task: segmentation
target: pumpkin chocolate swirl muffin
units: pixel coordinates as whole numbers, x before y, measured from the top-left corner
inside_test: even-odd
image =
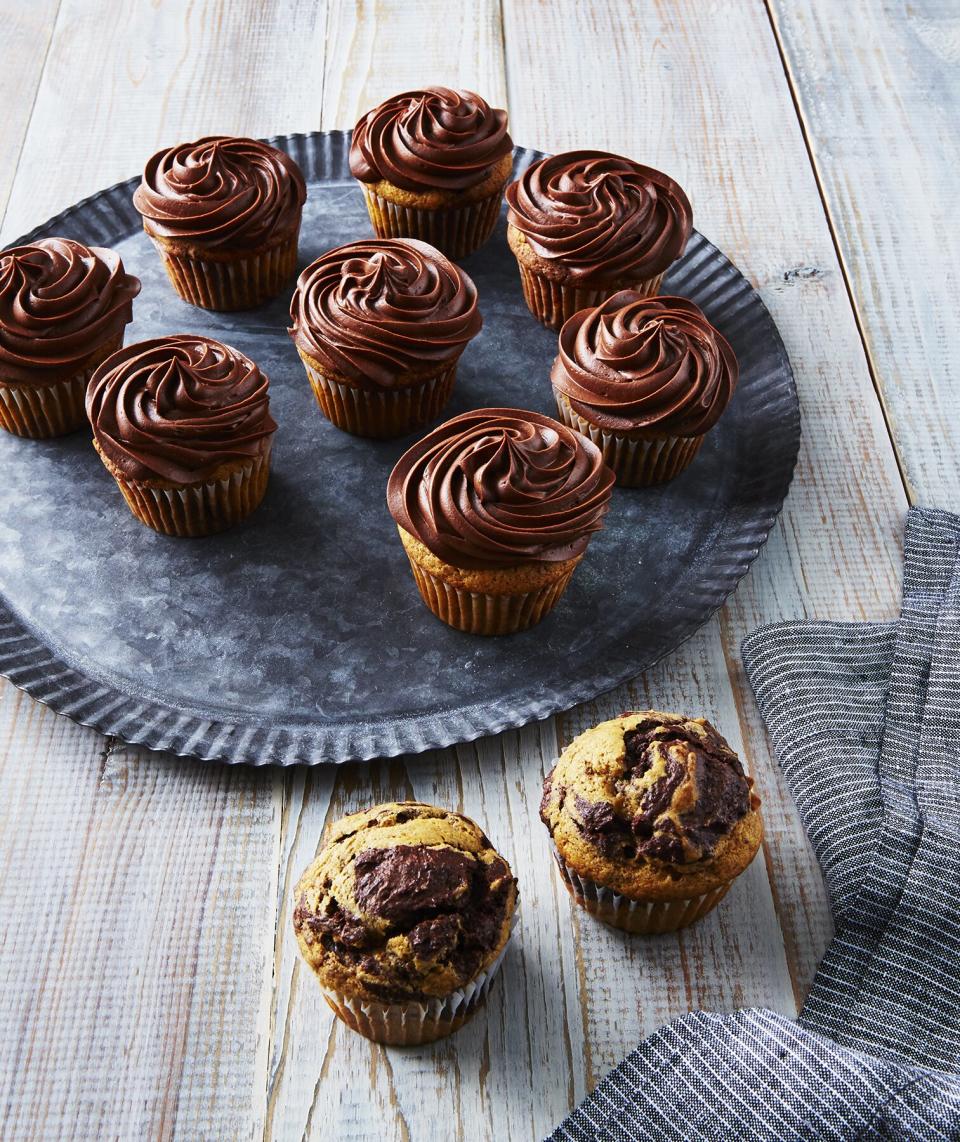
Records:
[[[85,406],[99,456],[119,487],[134,515],[147,525],[167,535],[196,536],[224,530],[248,516],[261,502],[268,482],[271,445],[276,426],[269,412],[268,379],[251,359],[228,346],[199,335],[176,335],[130,345],[104,361],[90,380]]]
[[[708,721],[650,710],[626,714],[588,729],[566,747],[544,784],[541,817],[551,835],[562,880],[577,903],[606,923],[636,933],[662,933],[685,927],[715,907],[756,854],[763,836],[758,800],[736,754]]]
[[[648,297],[631,289],[616,294],[595,308],[582,310],[566,321],[559,337],[559,352],[553,364],[551,379],[561,419],[596,442],[621,485],[635,486],[659,483],[675,477],[693,461],[705,437],[728,405],[739,378],[738,362],[730,345],[692,301],[677,297]]]
[[[140,291],[140,280],[125,272],[120,256],[108,248],[88,247],[71,239],[52,237],[0,252],[0,427],[16,435],[39,439],[68,434],[85,424],[84,401],[87,383],[96,365],[122,345],[125,327],[132,319],[132,302]]]
[[[477,249],[488,239],[496,225],[503,189],[512,171],[513,144],[507,130],[507,112],[493,108],[476,93],[442,87],[431,87],[395,95],[364,115],[354,129],[350,154],[350,171],[362,184],[373,228],[380,237],[421,238],[452,258],[462,258]]]
[[[473,634],[497,635],[525,629],[540,621],[558,601],[608,509],[614,477],[593,442],[551,418],[533,412],[494,408],[467,412],[444,423],[413,446],[399,460],[388,479],[387,500],[424,602],[440,619],[459,629]]]
[[[525,298],[532,313],[546,326],[557,329],[577,310],[596,305],[621,289],[632,288],[650,296],[658,293],[665,271],[683,253],[692,228],[692,212],[688,198],[678,184],[663,173],[620,156],[599,151],[576,151],[545,158],[529,166],[507,189],[508,242],[517,259]]]
[[[305,871],[295,890],[293,924],[301,955],[317,977],[329,1005],[344,1022],[370,1039],[393,1045],[425,1044],[457,1030],[484,1001],[508,943],[517,903],[517,886],[509,867],[476,824],[460,814],[416,802],[387,803],[343,818],[332,828],[314,863]]]
[[[339,428],[359,435],[384,438],[403,434],[436,418],[450,397],[461,352],[482,327],[475,286],[468,276],[433,247],[416,240],[366,240],[348,244],[325,253],[301,273],[291,305],[292,336],[322,412]]]
[[[160,151],[147,162],[141,182],[132,199],[143,220],[144,229],[157,248],[173,286],[184,300],[205,308],[226,311],[252,308],[277,295],[295,272],[299,230],[306,189],[300,168],[285,152],[254,139],[213,136]]]

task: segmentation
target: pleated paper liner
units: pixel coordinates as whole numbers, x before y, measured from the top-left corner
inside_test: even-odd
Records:
[[[583,309],[595,307],[620,290],[630,288],[646,296],[653,296],[659,293],[663,277],[663,273],[645,281],[595,287],[587,287],[553,281],[518,260],[518,265],[524,297],[530,312],[545,326],[559,331],[566,320],[575,313]]]
[[[381,238],[409,238],[418,239],[433,245],[449,258],[460,259],[475,251],[488,240],[496,226],[501,206],[501,191],[463,206],[432,209],[403,206],[378,195],[364,183],[363,189],[370,218],[377,236]]]
[[[167,481],[140,482],[129,479],[104,455],[95,441],[95,446],[105,466],[114,478],[133,514],[144,524],[165,535],[183,537],[195,537],[217,533],[235,525],[248,516],[260,503],[265,493],[269,477],[270,449],[255,459],[233,465],[230,471],[217,479],[179,486]]]
[[[49,384],[35,385],[4,381],[0,376],[0,427],[15,435],[35,439],[46,439],[71,433],[87,425],[85,409],[85,394],[90,377],[100,363],[123,345],[122,333],[98,348],[74,375]]]
[[[589,439],[600,448],[605,463],[614,471],[618,485],[626,487],[651,486],[669,481],[686,469],[696,456],[705,437],[654,437],[638,439],[600,428],[579,415],[571,406],[566,396],[554,389],[560,420]]]
[[[668,901],[636,901],[581,876],[568,866],[554,848],[554,858],[564,883],[574,900],[591,915],[609,925],[633,934],[644,935],[662,934],[676,931],[689,926],[716,907],[729,890],[732,881],[693,898]]]
[[[499,971],[509,943],[509,937],[496,959],[489,967],[463,988],[442,999],[389,1004],[358,999],[322,986],[324,998],[336,1015],[351,1028],[372,1041],[391,1046],[413,1046],[431,1043],[460,1029],[482,1006]],[[510,931],[517,925],[518,915],[515,910]]]
[[[450,399],[456,374],[456,361],[434,376],[392,389],[368,390],[333,379],[321,371],[316,361],[298,349],[315,396],[323,414],[338,428],[359,436],[384,439],[403,435],[436,419]]]
[[[167,274],[178,295],[189,303],[202,308],[223,312],[252,309],[280,294],[295,275],[297,266],[298,230],[266,250],[245,255],[213,257],[178,252],[161,238],[151,238],[161,256]]]

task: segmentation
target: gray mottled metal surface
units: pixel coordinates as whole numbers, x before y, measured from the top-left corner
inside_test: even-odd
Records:
[[[130,204],[135,179],[83,201],[35,231],[115,246],[144,284],[126,340],[192,330],[217,337],[251,355],[271,377],[272,408],[279,424],[270,487],[262,506],[243,526],[219,536],[194,541],[161,537],[134,520],[83,432],[59,441],[31,442],[0,433],[0,673],[61,713],[132,742],[199,757],[251,763],[337,762],[423,750],[518,726],[593,697],[653,663],[698,629],[732,591],[764,541],[790,484],[799,444],[799,412],[792,375],[779,335],[759,297],[730,262],[698,234],[665,289],[694,298],[732,342],[743,368],[737,395],[688,472],[662,489],[616,490],[606,529],[596,537],[562,601],[544,623],[528,632],[496,640],[472,637],[447,629],[422,606],[384,500],[385,477],[411,438],[381,444],[341,434],[322,418],[286,331],[286,297],[250,314],[217,315],[192,308],[176,298]],[[478,285],[485,329],[464,353],[449,414],[490,404],[554,412],[548,376],[557,338],[528,316],[502,224],[488,246],[463,263]],[[311,186],[299,245],[303,265],[325,249],[370,233],[361,193],[346,169],[348,134],[335,132],[272,139],[298,158]],[[518,170],[538,155],[517,149]]]

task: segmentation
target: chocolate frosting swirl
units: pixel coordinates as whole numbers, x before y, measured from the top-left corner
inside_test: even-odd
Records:
[[[316,360],[324,369],[351,378],[367,389],[389,388],[399,377],[432,368],[435,364],[455,361],[483,324],[477,305],[477,291],[470,278],[432,246],[416,240],[369,240],[348,244],[325,253],[301,273],[291,305],[291,334],[298,348]]]
[[[435,190],[463,191],[483,182],[497,163],[512,152],[513,144],[507,130],[507,112],[492,108],[482,97],[469,91],[432,87],[395,95],[364,115],[354,129],[349,159],[351,173],[362,182],[375,182],[384,179],[398,187],[413,191]]]
[[[269,413],[268,379],[254,362],[241,353],[208,337],[193,335],[175,335],[130,345],[109,357],[94,373],[87,391],[86,408],[96,440],[105,456],[132,480],[163,478],[185,484],[209,477],[223,464],[259,457],[268,449],[276,425]]]
[[[529,166],[506,190],[509,223],[523,234],[538,257],[560,264],[573,280],[648,279],[662,272],[683,253],[693,224],[690,202],[678,184],[661,172],[616,155],[598,151],[576,151],[545,158]]]
[[[584,552],[592,533],[600,529],[609,504],[614,475],[603,462],[599,449],[584,437],[545,415],[526,411],[491,408],[463,413],[438,427],[403,454],[388,479],[388,507],[395,521],[439,558],[463,569],[504,568],[526,562],[556,562],[574,558]]]
[[[67,238],[45,238],[32,244],[12,248],[0,253],[0,375],[7,382],[43,382],[74,372],[105,342],[121,336],[125,327],[132,319],[132,301],[140,291],[140,280],[125,272],[120,256],[110,249],[87,246]]]
[[[551,382],[581,416],[598,426],[615,430],[648,429],[677,436],[701,436],[715,424],[729,402],[738,380],[738,362],[730,345],[692,301],[677,297],[646,297],[635,291],[620,291],[595,308],[582,310],[568,319],[560,333],[559,352],[552,367]]]
[[[250,249],[260,247],[278,233],[284,233],[298,226],[306,192],[304,178],[297,164],[285,152],[254,139],[212,136],[157,152],[146,164],[141,184],[132,197],[135,207],[143,217],[149,235],[200,243],[207,247]]]

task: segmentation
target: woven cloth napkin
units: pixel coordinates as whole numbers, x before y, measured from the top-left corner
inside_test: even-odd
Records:
[[[771,741],[825,875],[836,931],[797,1021],[764,1009],[747,1009],[732,1014],[690,1013],[655,1033],[617,1067],[551,1136],[565,1142],[603,1140],[737,1140],[960,1139],[960,517],[939,510],[912,509],[907,518],[902,610],[898,623],[864,624],[789,622],[759,629],[742,647],[744,663]]]

